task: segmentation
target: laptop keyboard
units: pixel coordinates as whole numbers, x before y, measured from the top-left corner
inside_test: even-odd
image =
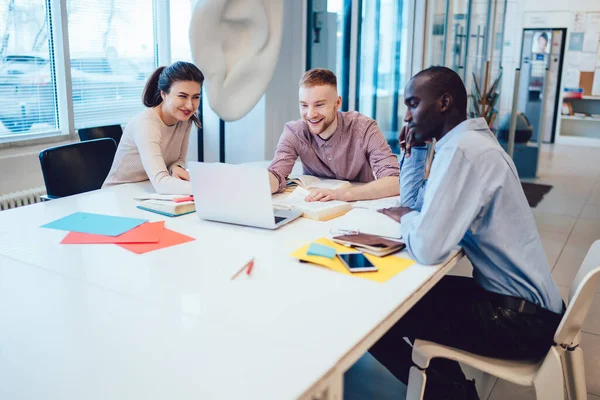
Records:
[[[281,217],[275,216],[274,218],[275,224],[276,224],[286,219],[285,217]]]

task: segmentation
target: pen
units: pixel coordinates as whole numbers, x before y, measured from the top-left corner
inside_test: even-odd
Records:
[[[251,270],[254,263],[254,258],[253,258],[245,264],[244,265],[244,266],[231,277],[231,280],[233,280],[247,268],[248,268],[247,274],[249,275]]]

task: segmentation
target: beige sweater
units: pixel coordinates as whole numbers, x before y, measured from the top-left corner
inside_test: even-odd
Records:
[[[102,187],[119,184],[144,181],[149,179],[157,193],[164,194],[192,194],[191,183],[171,176],[169,172],[175,164],[184,164],[188,148],[189,138],[192,122],[179,122],[172,126],[166,126],[154,109],[148,108],[134,117],[127,125],[120,142],[110,171]]]

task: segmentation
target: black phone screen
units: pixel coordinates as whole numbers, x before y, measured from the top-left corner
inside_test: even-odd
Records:
[[[339,257],[348,265],[350,269],[354,269],[373,268],[374,266],[369,260],[363,253],[350,253],[346,254],[338,254]]]

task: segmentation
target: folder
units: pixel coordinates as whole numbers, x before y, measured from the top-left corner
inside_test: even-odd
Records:
[[[331,259],[323,257],[306,255],[310,242],[305,245],[291,254],[291,256],[300,260],[323,266],[336,272],[378,282],[385,282],[412,265],[416,263],[414,260],[391,255],[383,257],[379,257],[368,254],[364,254],[379,270],[375,272],[367,272],[351,273],[342,263],[338,257]],[[313,242],[320,244],[336,249],[337,253],[352,252],[356,252],[355,249],[338,244],[326,238],[320,238]]]

